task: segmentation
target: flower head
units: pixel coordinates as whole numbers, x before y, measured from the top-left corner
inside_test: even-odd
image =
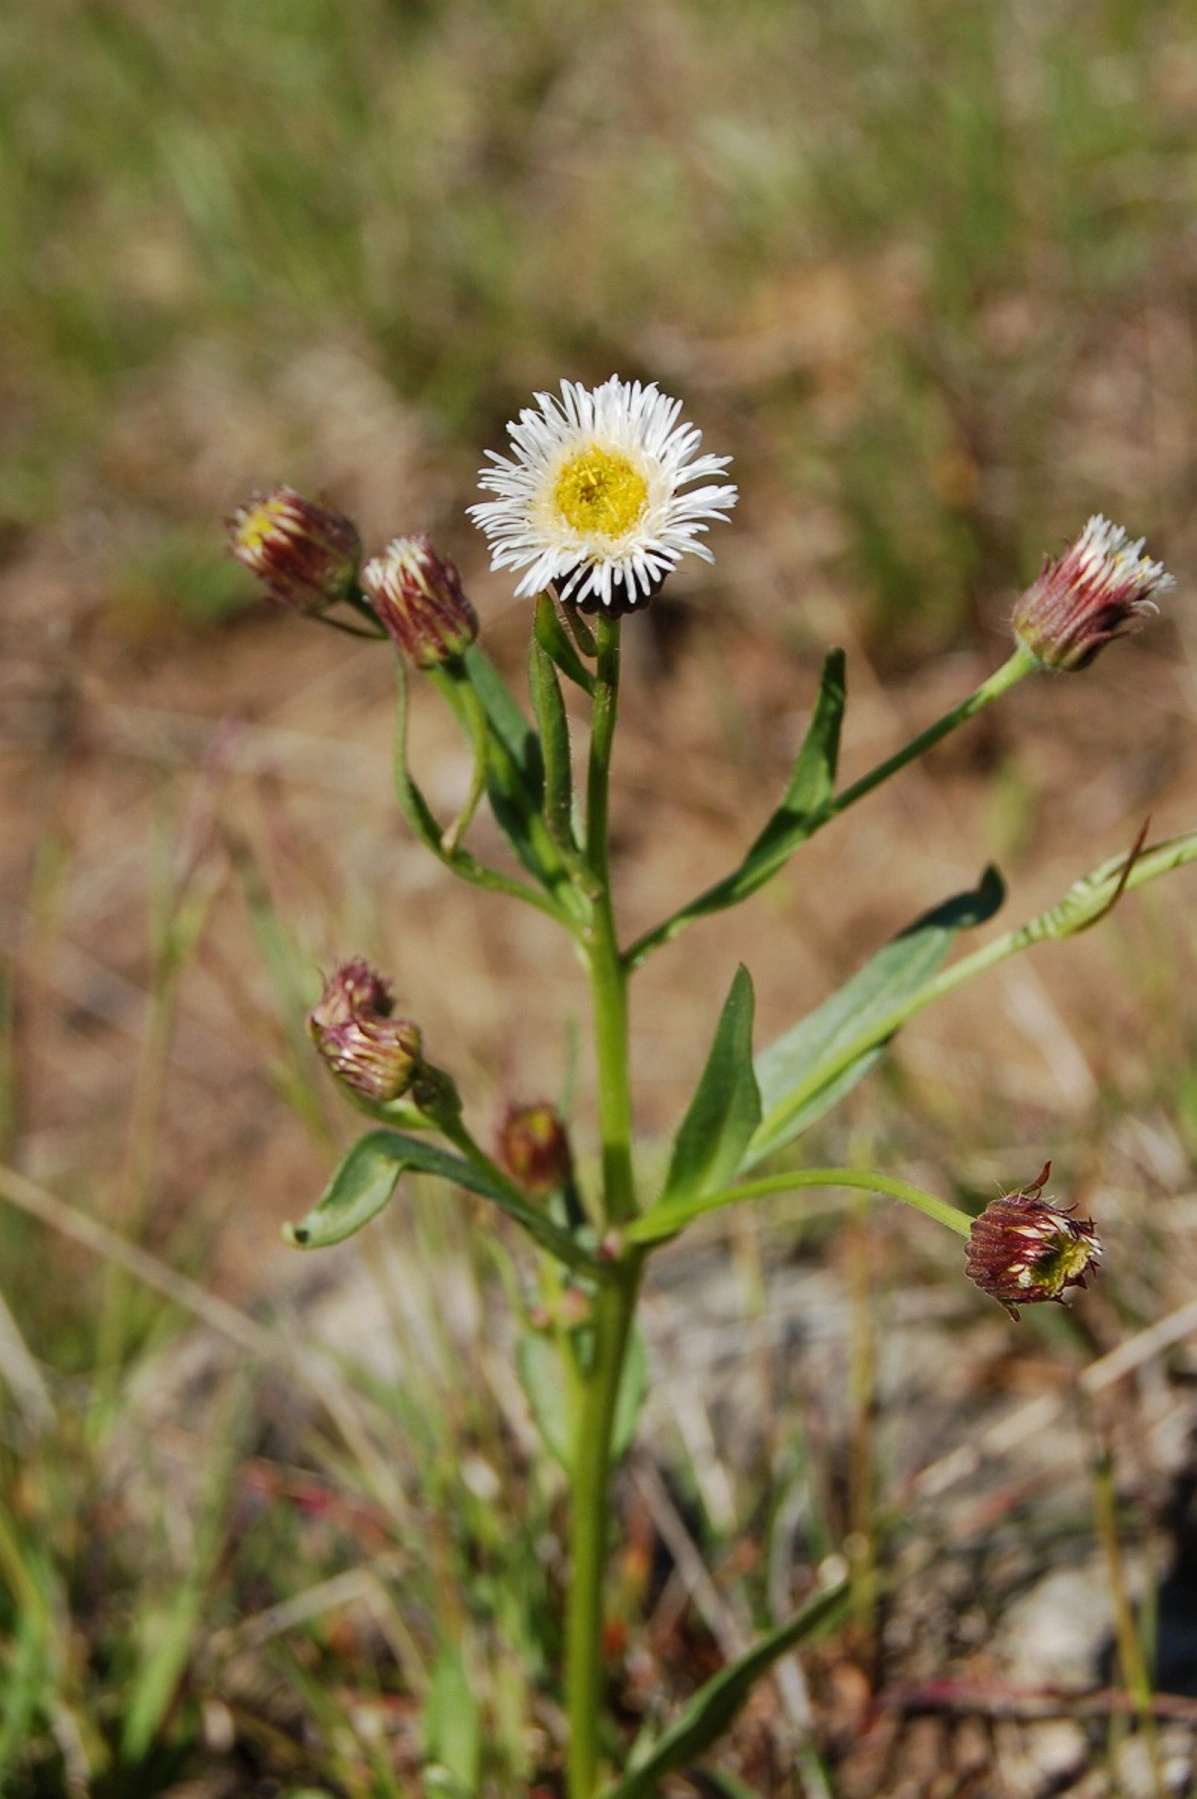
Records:
[[[510,1106],[499,1134],[499,1153],[504,1166],[532,1197],[545,1198],[566,1188],[573,1176],[573,1159],[565,1126],[552,1104],[540,1103]]]
[[[1127,531],[1094,514],[1081,535],[1059,559],[1046,559],[1037,581],[1018,599],[1012,625],[1019,640],[1044,666],[1073,671],[1086,667],[1109,641],[1137,629],[1145,616],[1158,610],[1155,597],[1175,585],[1161,564],[1143,556],[1144,539],[1127,544]]]
[[[392,1016],[393,1003],[389,986],[360,956],[342,964],[326,983],[322,998],[309,1016],[309,1029],[318,1051],[333,1073],[348,1086],[368,1099],[385,1102],[401,1097],[423,1072],[421,1032],[415,1024]]]
[[[966,1255],[966,1273],[983,1291],[1000,1301],[1015,1320],[1019,1317],[1018,1304],[1061,1300],[1066,1287],[1086,1285],[1085,1273],[1100,1262],[1102,1246],[1091,1220],[1079,1220],[1041,1195],[1052,1168],[1049,1161],[1035,1181],[1021,1189],[993,1200],[973,1223]]]
[[[497,496],[468,509],[491,542],[492,568],[527,569],[516,588],[517,596],[532,596],[554,583],[560,597],[591,611],[624,612],[650,599],[686,552],[714,560],[701,535],[736,503],[736,487],[716,482],[731,459],[698,453],[702,432],[678,421],[682,403],[661,394],[655,383],[625,382],[615,375],[594,390],[563,380],[560,395],[536,394],[537,408],[526,408],[508,427],[514,454],[488,453],[491,465],[480,472],[480,487]]]
[[[436,667],[461,655],[477,637],[479,620],[464,593],[459,572],[453,561],[439,555],[426,535],[395,538],[382,555],[369,561],[362,571],[361,582],[380,621],[393,639],[419,669]]]
[[[267,494],[256,494],[226,521],[232,555],[264,582],[272,600],[300,611],[321,612],[346,597],[355,586],[362,550],[360,535],[352,521],[335,509],[307,500],[290,487],[282,486]]]

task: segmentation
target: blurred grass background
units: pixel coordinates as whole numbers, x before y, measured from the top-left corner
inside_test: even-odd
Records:
[[[0,326],[3,333],[0,522],[9,538],[90,504],[121,523],[144,587],[202,614],[232,605],[243,589],[211,556],[207,501],[239,428],[258,426],[277,462],[328,483],[320,387],[357,382],[363,411],[382,394],[413,412],[459,494],[478,452],[532,388],[574,377],[653,375],[697,398],[710,426],[732,422],[742,476],[764,478],[818,539],[805,553],[847,577],[878,638],[917,653],[963,632],[1095,503],[1174,534],[1192,483],[1190,431],[1178,456],[1155,388],[1173,391],[1169,326],[1192,309],[1197,57],[1188,5],[1118,0],[963,8],[941,0],[854,0],[854,4],[680,4],[361,0],[217,0],[189,12],[144,0],[16,0],[0,28]]]
[[[1012,592],[1098,508],[1125,523],[1182,576],[1176,620],[1073,683],[1035,683],[878,805],[860,835],[821,838],[794,877],[645,970],[639,1013],[639,1118],[650,1149],[685,1103],[737,956],[758,975],[764,1041],[893,930],[1000,854],[1022,917],[1129,840],[1149,808],[1157,836],[1193,825],[1186,574],[1194,560],[1197,29],[1183,0],[1046,0],[981,7],[941,0],[673,1],[332,0],[11,0],[0,19],[0,767],[0,1788],[8,1798],[438,1793],[556,1790],[560,1480],[534,1464],[498,1321],[518,1282],[504,1244],[428,1194],[328,1265],[274,1255],[277,1223],[304,1210],[352,1122],[315,1067],[301,1025],[322,965],[361,949],[387,966],[476,1109],[559,1092],[582,999],[570,957],[420,868],[387,800],[392,677],[385,656],[264,612],[223,550],[218,520],[252,488],[284,479],[353,510],[370,539],[427,528],[462,561],[495,657],[517,670],[527,626],[462,517],[481,454],[532,390],[573,378],[656,377],[734,460],[743,500],[710,577],[687,571],[648,617],[630,668],[616,800],[621,907],[631,934],[728,865],[783,783],[827,640],[848,644],[852,695],[845,755],[853,773],[967,690],[998,658]],[[1053,1156],[1113,1244],[1098,1291],[1013,1335],[960,1280],[955,1251],[901,1220],[777,1209],[681,1250],[653,1298],[652,1449],[627,1480],[611,1654],[625,1723],[652,1716],[842,1555],[860,1576],[854,1631],[763,1703],[731,1755],[757,1792],[792,1795],[1068,1790],[1033,1730],[984,1742],[901,1708],[903,1681],[1057,1676],[1000,1632],[1045,1574],[1077,1578],[1057,1611],[1107,1590],[1105,1454],[1146,1614],[1182,1555],[1193,1353],[1181,1345],[1089,1413],[1070,1398],[1073,1371],[1187,1301],[1197,1274],[1197,1035],[1191,919],[1181,882],[922,1026],[811,1147],[816,1160],[874,1160],[976,1204]],[[1116,1705],[1071,1739],[1077,1792],[1134,1791]],[[420,698],[415,731],[431,796],[448,807],[463,775],[453,735]],[[1160,1683],[1187,1694],[1195,1674],[1175,1641]]]

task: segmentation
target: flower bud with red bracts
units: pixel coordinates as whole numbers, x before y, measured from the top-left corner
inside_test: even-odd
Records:
[[[1042,665],[1059,670],[1078,670],[1086,667],[1109,641],[1138,629],[1145,617],[1159,611],[1155,598],[1175,585],[1161,564],[1142,555],[1144,539],[1128,544],[1126,531],[1097,515],[1090,518],[1082,534],[1059,559],[1047,559],[1037,581],[1019,598],[1012,620],[1015,635]]]
[[[270,598],[281,605],[311,613],[321,613],[355,592],[362,550],[360,534],[351,520],[331,507],[305,499],[290,487],[282,486],[267,494],[256,494],[227,520],[230,553],[263,582]]]
[[[428,670],[459,658],[478,636],[478,619],[465,594],[456,564],[436,551],[427,535],[395,538],[381,555],[368,562],[362,572],[362,583],[375,613],[391,637],[417,668]]]
[[[340,967],[327,982],[321,999],[309,1016],[309,1029],[318,1051],[332,1072],[345,1084],[369,1100],[387,1102],[399,1099],[423,1073],[421,1030],[413,1023],[393,1016],[393,1002],[388,984],[361,958],[354,958]]]
[[[555,1108],[546,1103],[510,1107],[499,1134],[499,1156],[505,1168],[530,1197],[542,1199],[564,1190],[573,1178],[573,1160],[567,1131]]]
[[[1086,1273],[1100,1262],[1102,1246],[1092,1221],[1076,1219],[1041,1194],[1052,1168],[1049,1161],[1033,1183],[993,1200],[972,1224],[966,1256],[966,1273],[983,1291],[996,1298],[1017,1321],[1019,1305],[1061,1300],[1067,1287],[1086,1285]]]

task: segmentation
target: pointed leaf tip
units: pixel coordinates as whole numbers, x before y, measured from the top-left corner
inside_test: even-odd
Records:
[[[742,964],[737,970],[720,1018],[705,1069],[677,1136],[661,1201],[694,1197],[719,1187],[735,1173],[746,1146],[760,1122],[761,1102],[751,1058],[755,992],[747,970]]]

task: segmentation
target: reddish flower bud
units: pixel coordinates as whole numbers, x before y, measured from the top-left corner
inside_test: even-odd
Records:
[[[510,1107],[499,1135],[499,1153],[504,1166],[529,1195],[543,1199],[565,1188],[572,1178],[573,1170],[572,1154],[566,1129],[555,1109],[548,1103]]]
[[[266,495],[256,494],[227,520],[232,555],[264,582],[272,600],[297,610],[319,613],[348,596],[356,582],[362,550],[360,536],[353,522],[336,510],[305,499],[285,485]]]
[[[1061,1299],[1066,1287],[1086,1285],[1085,1273],[1100,1262],[1102,1247],[1092,1220],[1079,1220],[1041,1196],[1052,1166],[1047,1163],[1034,1183],[992,1201],[972,1224],[966,1259],[966,1273],[983,1291],[1000,1301],[1015,1320],[1019,1318],[1018,1305]]]
[[[382,555],[371,560],[362,571],[362,582],[378,617],[397,645],[419,669],[437,667],[462,655],[478,635],[478,619],[464,592],[458,568],[450,559],[439,556],[426,535],[394,539]]]
[[[385,1102],[400,1098],[422,1072],[422,1037],[416,1024],[392,1016],[393,1002],[388,984],[360,957],[341,966],[326,984],[322,998],[309,1016],[309,1029],[318,1050],[332,1072],[347,1085],[370,1100]]]
[[[1095,514],[1081,535],[1058,560],[1046,559],[1039,577],[1017,602],[1012,623],[1017,638],[1046,667],[1073,671],[1086,667],[1109,641],[1138,629],[1145,616],[1158,610],[1154,597],[1175,586],[1173,578],[1157,563],[1142,555],[1144,539],[1128,544],[1126,531]]]

